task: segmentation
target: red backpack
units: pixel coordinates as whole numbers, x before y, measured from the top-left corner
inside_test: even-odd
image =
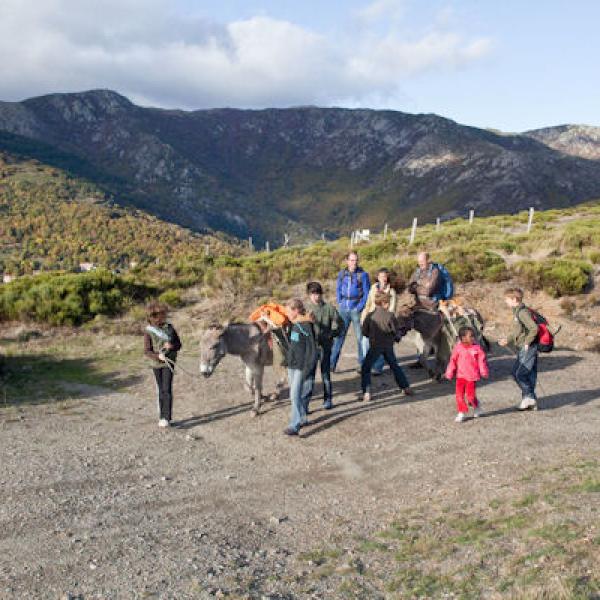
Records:
[[[554,345],[554,335],[550,330],[548,322],[546,318],[538,312],[528,307],[531,317],[538,326],[538,333],[536,339],[538,346],[538,351],[542,353],[547,353],[552,352]]]

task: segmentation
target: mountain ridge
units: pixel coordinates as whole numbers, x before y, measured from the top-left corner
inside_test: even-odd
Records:
[[[375,227],[404,225],[415,216],[427,220],[460,216],[473,207],[480,214],[517,211],[531,205],[540,208],[566,206],[600,196],[600,128],[567,125],[510,135],[466,126],[435,114],[412,114],[386,110],[308,107],[252,110],[225,108],[189,111],[138,106],[112,90],[92,90],[74,94],[52,94],[14,103],[0,102],[0,130],[22,138],[21,144],[39,142],[79,160],[85,160],[97,179],[123,202],[198,231],[221,230],[239,237],[253,236],[259,242],[269,239],[276,245],[286,232],[301,240],[317,237],[323,232],[334,237],[357,226]]]

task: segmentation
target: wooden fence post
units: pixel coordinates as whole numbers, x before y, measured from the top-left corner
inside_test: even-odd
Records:
[[[266,252],[270,252],[270,245],[269,241],[266,241],[265,244],[265,248]]]
[[[289,245],[289,243],[290,239],[288,234],[286,233],[284,233],[284,243],[283,245],[286,249]]]
[[[436,218],[436,231],[439,231],[440,229],[441,220],[438,216],[438,218]]]
[[[474,209],[470,209],[469,214],[469,224],[471,225],[473,223],[474,215],[475,212]]]
[[[248,239],[248,246],[250,251],[253,251],[253,239],[251,235]]]
[[[388,229],[388,225],[386,222],[384,226],[383,239],[385,240],[387,237]]]
[[[205,256],[210,256],[210,248],[209,244],[205,244]]]
[[[417,217],[413,218],[413,222],[409,241],[409,244],[413,244],[415,239],[417,226]]]
[[[527,233],[529,234],[531,230],[533,222],[534,215],[535,209],[534,207],[530,207],[529,212],[528,222],[527,229]]]

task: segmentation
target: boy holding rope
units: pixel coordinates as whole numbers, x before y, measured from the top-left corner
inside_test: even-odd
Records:
[[[144,333],[144,355],[150,359],[156,382],[158,397],[159,421],[159,427],[169,427],[172,419],[172,404],[173,400],[172,387],[175,362],[177,358],[177,353],[182,347],[179,337],[173,325],[166,321],[168,307],[162,303],[153,300],[146,308],[148,324]]]

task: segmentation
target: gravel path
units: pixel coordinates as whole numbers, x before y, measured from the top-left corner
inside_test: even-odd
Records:
[[[122,394],[89,387],[84,400],[0,410],[0,524],[0,598],[187,598],[220,597],[283,598],[334,597],[324,589],[308,594],[295,579],[304,567],[297,554],[377,531],[404,507],[468,497],[476,491],[479,498],[491,497],[515,486],[524,471],[553,464],[584,453],[597,456],[600,449],[600,389],[597,354],[561,350],[541,358],[542,411],[516,413],[517,388],[509,377],[511,357],[491,356],[492,381],[479,389],[486,417],[456,425],[452,385],[427,382],[420,371],[406,370],[418,393],[410,400],[399,396],[388,372],[374,381],[374,399],[368,406],[358,400],[359,376],[355,371],[350,339],[341,367],[347,371],[334,375],[335,410],[323,411],[316,399],[310,425],[299,439],[283,436],[289,409],[288,401],[266,404],[262,416],[252,419],[238,359],[226,358],[210,380],[190,379],[180,373],[175,382],[177,428],[158,430],[150,372],[142,384]],[[398,347],[404,366],[413,360],[411,347],[405,342]],[[268,374],[268,392],[274,383]]]

